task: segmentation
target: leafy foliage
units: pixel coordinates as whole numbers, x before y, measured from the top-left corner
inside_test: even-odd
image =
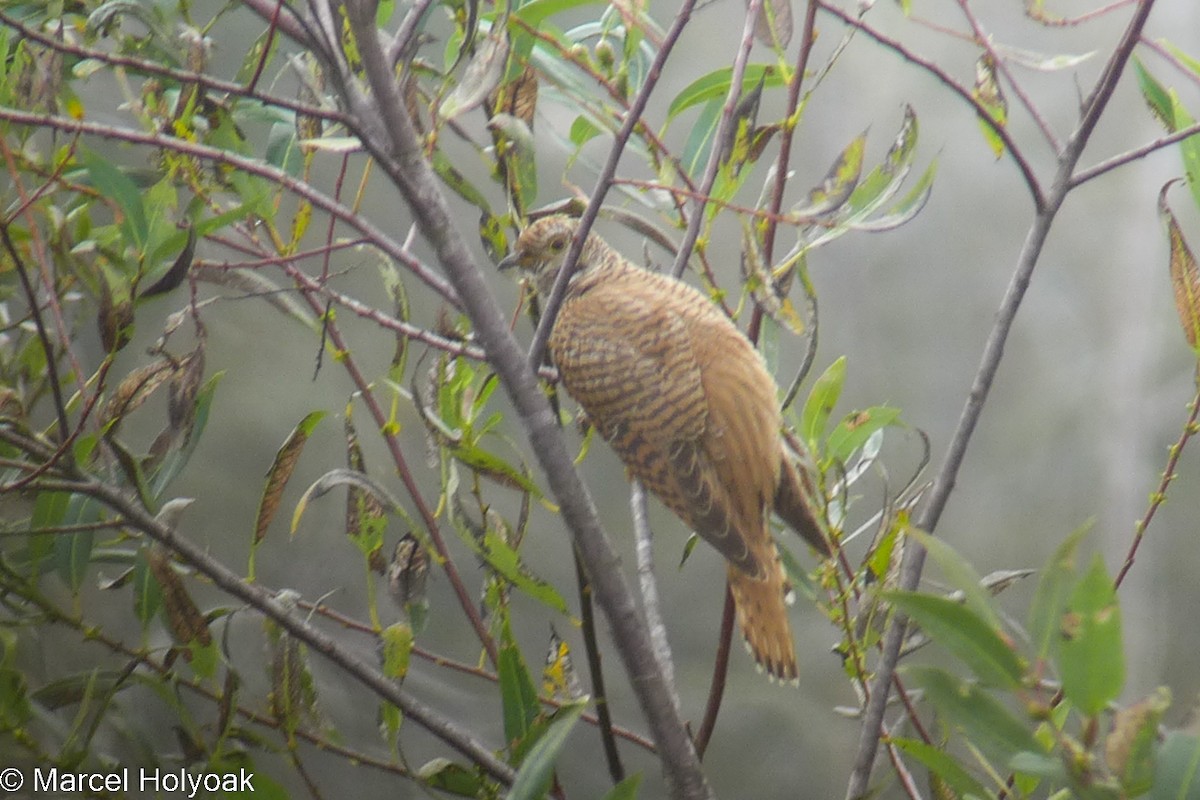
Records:
[[[447,200],[493,262],[530,218],[605,201],[602,214],[660,247],[756,339],[778,380],[803,489],[837,551],[816,569],[784,539],[780,555],[795,584],[838,630],[845,677],[862,696],[888,697],[886,638],[901,617],[911,623],[900,681],[912,730],[885,735],[898,775],[919,764],[945,796],[1200,797],[1195,733],[1161,728],[1172,701],[1165,688],[1121,706],[1127,679],[1119,587],[1200,414],[1198,396],[1121,571],[1114,579],[1099,555],[1081,567],[1082,530],[1069,537],[1043,570],[1024,628],[1006,620],[994,597],[1013,577],[984,576],[916,522],[929,443],[887,402],[839,412],[852,365],[835,356],[812,378],[819,321],[808,256],[849,236],[893,231],[918,216],[931,196],[938,162],[923,154],[917,111],[907,103],[882,158],[866,132],[809,159],[829,166],[815,186],[795,186],[793,141],[815,123],[808,106],[860,33],[939,77],[978,116],[987,147],[1027,176],[1039,214],[1053,208],[1008,120],[1026,100],[1007,68],[1071,69],[1087,56],[1044,56],[995,45],[977,24],[963,38],[978,49],[974,85],[962,85],[872,26],[865,2],[854,17],[832,2],[812,2],[806,22],[786,0],[755,3],[735,56],[681,75],[672,98],[656,86],[694,10],[589,1],[375,3],[364,35],[359,3],[5,2],[0,9],[0,155],[6,186],[0,240],[0,752],[25,764],[80,774],[127,764],[213,775],[253,770],[256,798],[336,794],[309,765],[315,754],[421,791],[476,798],[566,796],[579,778],[562,767],[586,724],[600,729],[612,800],[635,797],[650,771],[625,772],[630,750],[667,758],[668,744],[638,733],[639,717],[615,721],[601,666],[633,663],[626,642],[597,637],[588,564],[576,549],[575,586],[543,574],[546,556],[528,543],[579,525],[528,458],[545,420],[522,418],[499,389],[506,365],[445,266],[467,244],[431,235],[418,201],[398,213],[380,196],[424,168],[434,177],[415,194]],[[1132,67],[1149,110],[1178,145],[1185,182],[1200,208],[1200,132],[1181,97],[1138,59]],[[1193,351],[1200,336],[1200,274],[1166,185],[1159,197],[1180,324]],[[352,678],[371,692],[378,737],[347,739],[356,721],[329,708]],[[928,551],[952,592],[920,592],[897,577],[914,551]],[[413,133],[400,176],[370,134],[395,125]],[[488,698],[468,729],[432,706],[457,693]],[[717,270],[708,249],[735,230],[742,273]],[[817,10],[846,26],[843,41],[815,57]],[[572,417],[548,364],[540,372],[564,430]],[[229,383],[253,384],[256,410],[223,405]],[[346,560],[361,568],[361,587],[327,593]],[[703,729],[715,723],[726,672],[719,662]],[[1194,81],[1200,62],[1165,42],[1173,65]],[[270,374],[255,374],[238,356],[270,352]],[[928,643],[950,655],[936,666],[912,663]],[[916,441],[921,453],[913,465],[886,448]],[[1027,15],[1050,26],[1067,24],[1033,1]],[[233,500],[251,472],[256,509]],[[249,336],[231,310],[256,308]],[[229,538],[204,523],[236,515]],[[382,582],[398,608],[379,609],[376,582]],[[270,534],[290,506],[290,538]],[[796,343],[806,352],[798,368],[781,357]],[[346,496],[330,524],[328,492]],[[321,421],[341,414],[341,442]],[[88,656],[60,658],[60,638]],[[549,657],[539,662],[547,620],[552,631]],[[521,300],[536,324],[545,306]]]

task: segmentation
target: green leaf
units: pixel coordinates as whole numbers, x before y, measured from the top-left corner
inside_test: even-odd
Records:
[[[732,67],[724,67],[709,73],[695,80],[681,91],[671,102],[667,111],[667,119],[668,123],[683,111],[693,106],[716,100],[719,110],[728,94],[732,79]],[[745,69],[742,84],[742,93],[752,91],[760,82],[769,87],[775,87],[783,85],[779,72],[772,64],[748,64]]]
[[[513,11],[512,17],[518,18],[532,28],[537,28],[546,19],[559,13],[588,5],[603,5],[602,0],[531,0]],[[514,36],[523,34],[527,35],[521,25],[510,22],[509,27],[509,33]]]
[[[560,613],[568,614],[568,608],[564,599],[554,586],[548,582],[530,574],[520,558],[518,552],[509,545],[499,531],[490,528],[484,533],[482,543],[469,531],[464,530],[460,520],[454,519],[455,527],[463,541],[497,573],[521,592]]]
[[[818,443],[826,428],[829,419],[842,391],[846,373],[846,357],[842,356],[832,363],[817,380],[804,406],[801,416],[800,434],[803,440],[815,450]]]
[[[1169,130],[1174,130],[1174,119],[1173,104],[1170,94],[1166,88],[1153,77],[1137,56],[1132,56],[1132,61],[1139,88],[1153,116],[1165,127]]]
[[[1122,645],[1120,608],[1115,589],[1101,556],[1097,553],[1088,571],[1072,591],[1060,619],[1058,657],[1064,695],[1083,713],[1092,716],[1098,714],[1119,694],[1124,682],[1124,657]]]
[[[604,800],[635,800],[642,776],[642,773],[634,773],[615,785],[605,797]]]
[[[145,246],[148,233],[148,225],[142,192],[133,181],[111,162],[90,150],[85,149],[82,154],[82,159],[88,172],[90,183],[103,195],[111,199],[117,206],[123,218],[120,222],[120,227],[128,243],[140,250]]]
[[[927,697],[949,725],[961,731],[972,744],[1003,768],[1019,753],[1026,751],[1034,753],[1044,752],[1028,726],[1015,716],[988,692],[977,685],[960,679],[943,670],[933,667],[907,667],[904,672],[914,683],[925,691]]]
[[[133,577],[131,583],[135,615],[139,621],[144,634],[155,615],[162,607],[162,595],[158,582],[153,578],[147,557],[147,551],[146,547],[140,547],[136,553]]]
[[[948,583],[963,594],[966,606],[995,630],[1001,630],[1001,621],[999,616],[991,606],[989,594],[982,584],[982,579],[971,565],[945,541],[915,528],[906,532],[924,547],[937,564]]]
[[[497,671],[501,695],[505,737],[510,748],[524,740],[541,710],[535,685],[518,646],[513,638],[506,612],[501,629],[501,639],[498,655]]]
[[[267,473],[267,478],[260,501],[255,523],[254,538],[255,546],[265,537],[266,532],[278,508],[284,490],[297,464],[304,447],[316,426],[325,416],[325,411],[314,411],[305,416],[293,429],[278,450]]]
[[[402,680],[407,674],[414,642],[413,629],[408,623],[398,622],[389,626],[381,633],[383,672],[387,677]]]
[[[985,53],[976,61],[975,84],[972,94],[986,113],[979,116],[980,127],[997,160],[1004,154],[1005,144],[999,132],[1007,126],[1007,102],[997,77],[994,60],[990,53]]]
[[[604,131],[596,125],[587,117],[581,114],[573,122],[570,128],[569,135],[569,141],[578,148]]]
[[[802,207],[792,209],[792,213],[802,217],[812,218],[830,214],[841,208],[851,198],[860,178],[865,152],[866,134],[863,133],[853,139],[843,150],[828,171],[821,183],[811,189]]]
[[[56,551],[56,535],[52,531],[62,524],[72,497],[71,493],[55,491],[42,491],[37,494],[31,518],[31,528],[36,534],[30,537],[27,550],[24,554],[30,565],[36,570],[42,562],[50,558]],[[39,535],[37,531],[49,531]]]
[[[1137,797],[1149,792],[1154,783],[1155,757],[1159,734],[1159,724],[1163,714],[1171,706],[1171,691],[1165,687],[1159,687],[1156,691],[1141,701],[1120,710],[1114,714],[1110,732],[1105,740],[1104,747],[1105,762],[1114,776],[1120,781],[1123,797]]]
[[[924,207],[932,192],[934,178],[937,171],[937,161],[933,160],[928,166],[912,189],[894,206],[889,209],[886,214],[859,221],[857,215],[846,223],[849,228],[856,231],[871,232],[884,232],[899,227],[915,217]],[[854,208],[854,198],[852,197],[849,206]]]
[[[1016,652],[987,621],[970,608],[945,597],[919,593],[892,591],[882,595],[919,623],[925,633],[965,663],[982,683],[1012,689],[1019,688],[1023,676],[1024,666]]]
[[[482,779],[478,770],[461,765],[444,758],[435,758],[417,769],[417,776],[424,786],[462,797],[473,798],[490,796],[487,785]]]
[[[1072,532],[1059,547],[1041,572],[1041,576],[1031,604],[1028,625],[1037,661],[1048,657],[1071,588],[1075,581],[1078,546],[1094,524],[1089,521]]]
[[[722,100],[716,99],[705,105],[692,127],[687,138],[681,160],[681,166],[685,174],[695,177],[701,173],[707,161],[719,123],[722,111]]]
[[[214,374],[200,389],[194,402],[191,431],[182,446],[169,452],[152,481],[151,496],[157,499],[161,497],[173,479],[178,476],[190,459],[205,429],[217,387],[225,373],[221,371]]]
[[[962,797],[973,796],[982,798],[987,797],[988,793],[981,784],[952,757],[943,750],[918,740],[905,738],[894,738],[889,741],[921,763],[931,772],[939,777]]]
[[[549,787],[558,755],[562,750],[571,731],[581,715],[585,704],[581,702],[562,706],[553,716],[553,722],[529,753],[520,768],[508,795],[508,800],[536,800],[544,795]]]
[[[59,575],[73,594],[78,594],[86,577],[95,541],[95,531],[88,530],[67,534],[57,534],[54,539],[56,564]],[[96,522],[100,520],[99,507],[95,502],[81,495],[72,495],[63,521],[65,525]]]
[[[900,409],[886,406],[876,406],[849,414],[842,419],[830,434],[826,446],[826,455],[845,463],[876,432],[897,423],[900,416]]]
[[[1200,800],[1200,737],[1179,731],[1168,734],[1157,753],[1154,785],[1149,796],[1151,800]]]

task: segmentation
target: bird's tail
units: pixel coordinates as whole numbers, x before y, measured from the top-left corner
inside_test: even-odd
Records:
[[[780,480],[774,500],[774,512],[824,557],[832,554],[830,545],[813,511],[815,489],[808,480],[807,473],[803,472],[803,468],[794,463],[785,450],[782,460]]]
[[[790,682],[798,680],[798,671],[793,638],[787,614],[787,605],[790,601],[791,591],[774,541],[767,536],[761,562],[767,566],[764,577],[754,577],[730,563],[727,573],[740,627],[749,650],[761,668],[774,678]]]

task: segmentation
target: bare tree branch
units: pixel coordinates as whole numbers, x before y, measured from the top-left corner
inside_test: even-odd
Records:
[[[935,529],[956,482],[958,472],[965,458],[967,447],[980,417],[1003,356],[1004,347],[1056,216],[1072,186],[1071,175],[1117,84],[1154,4],[1154,0],[1144,0],[1137,7],[1134,15],[1085,104],[1082,117],[1060,154],[1055,178],[1047,194],[1037,205],[1038,210],[1019,255],[1014,273],[996,316],[996,320],[985,344],[981,361],[947,453],[931,490],[915,522],[917,528],[931,532]],[[870,696],[864,710],[860,741],[846,793],[847,800],[857,800],[867,795],[889,692],[907,628],[907,617],[896,612],[885,636],[883,652],[871,686]],[[909,591],[916,590],[925,560],[925,551],[913,542],[905,549],[899,579],[899,589]]]
[[[335,75],[355,131],[403,195],[421,231],[461,297],[488,358],[513,401],[594,586],[598,602],[608,618],[630,681],[657,741],[670,793],[679,799],[712,797],[686,729],[674,708],[643,619],[619,565],[619,560],[598,520],[593,502],[576,472],[553,413],[465,241],[432,170],[424,156],[420,140],[398,92],[393,71],[386,60],[374,22],[374,3],[359,0],[345,6],[370,87],[370,96],[345,75]]]

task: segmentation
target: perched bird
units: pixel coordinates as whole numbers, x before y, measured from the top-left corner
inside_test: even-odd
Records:
[[[635,266],[595,234],[589,234],[549,337],[549,351],[565,387],[636,479],[724,556],[741,631],[758,664],[779,680],[794,680],[797,675],[793,638],[785,609],[792,593],[768,524],[772,509],[821,554],[830,548],[805,498],[801,478],[781,439],[782,420],[776,385],[756,348],[739,329],[699,291],[676,279]],[[501,268],[517,266],[530,273],[538,293],[548,297],[576,231],[578,220],[558,214],[538,220],[525,229]]]

